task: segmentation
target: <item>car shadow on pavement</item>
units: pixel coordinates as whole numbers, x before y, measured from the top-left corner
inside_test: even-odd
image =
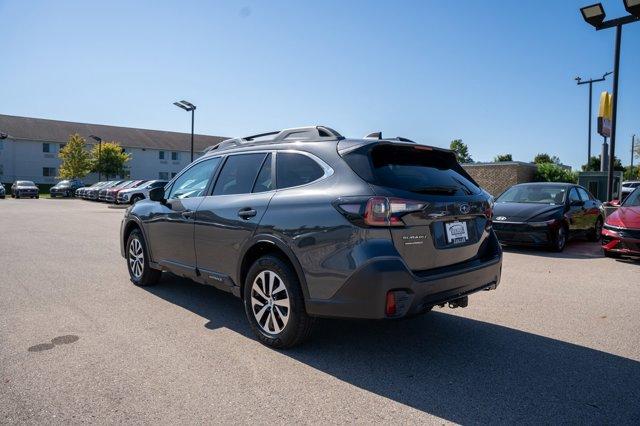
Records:
[[[567,244],[563,252],[554,252],[544,248],[517,246],[503,246],[503,251],[510,253],[514,253],[553,258],[582,259],[587,259],[604,258],[600,242],[591,242],[576,240],[570,240]]]
[[[438,310],[411,320],[377,321],[321,320],[308,343],[281,353],[347,383],[397,402],[456,423],[639,423],[640,417],[640,362],[589,348],[498,325],[448,314],[446,310]],[[146,289],[156,296],[187,309],[209,321],[206,327],[210,329],[226,328],[253,339],[240,301],[233,296],[210,287],[165,274],[160,285]]]

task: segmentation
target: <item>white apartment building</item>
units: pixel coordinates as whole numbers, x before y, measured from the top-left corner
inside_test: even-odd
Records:
[[[135,179],[169,179],[190,163],[190,134],[173,132],[100,125],[5,115],[0,115],[0,183],[10,183],[16,180],[30,180],[38,184],[51,184],[58,182],[56,178],[60,164],[58,153],[61,147],[65,145],[71,135],[77,133],[87,141],[87,148],[91,149],[96,142],[88,136],[93,135],[100,137],[104,141],[114,141],[120,143],[124,150],[131,155],[131,160],[126,164],[128,177]],[[207,148],[227,138],[205,135],[194,135],[194,160]],[[83,179],[85,183],[95,183],[98,178],[97,174],[91,174]]]

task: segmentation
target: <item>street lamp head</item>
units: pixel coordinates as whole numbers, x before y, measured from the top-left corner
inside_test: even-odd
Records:
[[[601,2],[581,8],[580,10],[585,21],[589,24],[595,27],[599,25],[603,22],[606,15],[602,6]]]
[[[624,0],[624,5],[626,10],[632,15],[636,17],[640,18],[640,0]]]
[[[92,139],[93,139],[97,142],[101,142],[103,140],[100,137],[93,135],[88,136]]]
[[[189,102],[183,100],[181,101],[172,103],[175,105],[185,110],[186,111],[192,111],[196,109],[196,106]]]
[[[574,78],[575,82],[576,80],[579,84],[582,79],[580,78],[582,77],[577,76]]]

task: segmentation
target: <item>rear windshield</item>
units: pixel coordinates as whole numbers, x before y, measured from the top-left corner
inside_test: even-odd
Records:
[[[462,168],[451,153],[420,146],[409,146],[376,144],[363,147],[342,155],[346,162],[361,178],[371,184],[423,194],[444,195],[467,195],[479,193],[481,190],[473,180]]]
[[[30,181],[19,181],[18,180],[17,185],[22,186],[35,186],[34,182]]]

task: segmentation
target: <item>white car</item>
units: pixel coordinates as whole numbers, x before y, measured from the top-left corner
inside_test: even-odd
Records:
[[[116,201],[117,204],[134,204],[139,201],[148,198],[149,191],[154,188],[163,187],[169,182],[165,180],[152,180],[145,183],[138,187],[134,188],[126,189],[119,191]]]
[[[630,194],[634,191],[634,189],[640,186],[640,181],[624,181],[626,182],[622,182],[622,187],[621,191],[622,199],[623,200]]]

